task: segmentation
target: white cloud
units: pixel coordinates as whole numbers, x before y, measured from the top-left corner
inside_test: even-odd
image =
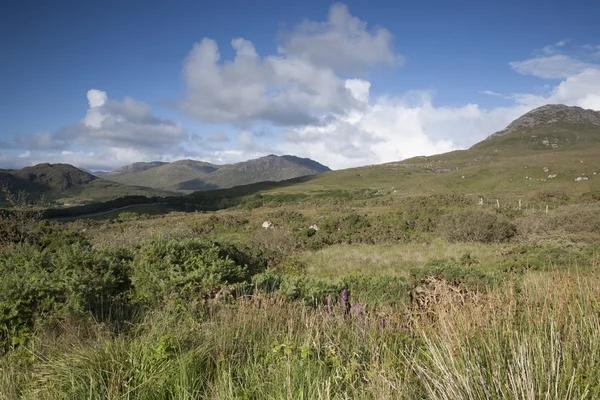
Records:
[[[335,169],[395,161],[419,155],[430,155],[467,147],[483,139],[492,132],[502,129],[512,120],[528,110],[525,106],[510,108],[500,108],[490,111],[480,109],[477,105],[471,104],[460,107],[434,107],[429,92],[415,92],[403,97],[378,97],[362,112],[352,116],[335,120],[324,126],[313,126],[291,129],[286,132],[285,141],[278,146],[279,153],[290,153],[315,159]]]
[[[351,15],[346,5],[338,3],[331,6],[327,21],[323,22],[306,21],[296,27],[290,32],[286,32],[281,35],[283,43],[279,48],[279,52],[290,57],[304,59],[316,65],[337,70],[355,72],[360,71],[364,68],[384,64],[395,66],[402,64],[404,58],[394,52],[392,44],[392,34],[386,29],[379,27],[371,31],[367,30],[367,24],[356,17]]]
[[[11,165],[29,165],[41,162],[64,162],[90,169],[112,169],[132,162],[170,159],[172,154],[182,153],[181,142],[188,139],[188,135],[181,123],[155,116],[149,105],[128,97],[121,102],[109,99],[105,92],[91,88],[87,94],[89,108],[82,120],[78,123],[66,126],[55,133],[40,132],[27,136],[20,136],[13,139],[11,147],[26,150],[17,157]]]
[[[510,66],[516,71],[525,75],[531,75],[546,79],[564,79],[589,69],[598,68],[593,64],[588,63],[567,55],[558,54],[553,56],[531,58],[521,61],[510,62]]]
[[[300,125],[317,123],[320,115],[333,112],[342,113],[348,108],[353,106],[354,98],[344,86],[344,82],[331,69],[321,68],[302,59],[273,56],[262,58],[257,55],[251,42],[241,39],[234,39],[231,43],[237,54],[232,62],[219,63],[220,56],[216,42],[210,39],[204,39],[195,45],[185,61],[183,74],[188,93],[181,105],[182,110],[191,116],[203,122],[225,122],[240,125],[249,125],[257,121],[265,121],[280,125]]]
[[[92,89],[87,94],[90,107],[80,123],[63,128],[54,136],[54,140],[60,140],[68,143],[88,146],[99,145],[117,148],[138,148],[166,150],[178,146],[181,141],[187,138],[187,134],[181,123],[158,117],[152,114],[150,106],[127,96],[122,102],[108,99],[106,92]]]
[[[92,108],[99,107],[105,104],[108,99],[106,92],[95,89],[91,89],[87,92],[87,96],[89,107]]]
[[[570,40],[561,40],[553,45],[549,45],[539,50],[533,51],[533,57],[519,61],[514,61],[508,64],[519,73],[526,75],[531,75],[545,79],[564,79],[581,73],[589,69],[600,69],[600,66],[594,60],[595,46],[588,45],[580,46],[568,46]]]
[[[600,110],[600,69],[588,69],[578,74],[568,77],[552,89],[548,95],[544,96],[528,95],[524,95],[517,100],[520,104],[527,105],[533,108],[549,103],[564,104],[573,106],[577,106],[588,109]]]
[[[338,75],[339,71],[357,70],[381,64],[398,65],[401,57],[395,54],[391,46],[391,35],[387,30],[379,28],[372,32],[367,31],[365,23],[350,15],[346,6],[338,4],[331,7],[328,22],[306,21],[290,32],[283,35],[283,44],[279,46],[277,55],[259,56],[251,42],[241,38],[232,39],[231,46],[236,51],[233,61],[221,61],[218,46],[214,40],[206,38],[194,45],[184,63],[183,75],[188,93],[180,105],[183,111],[202,122],[223,122],[232,123],[246,127],[258,121],[284,126],[317,124],[330,114],[345,114],[361,105],[343,79]]]

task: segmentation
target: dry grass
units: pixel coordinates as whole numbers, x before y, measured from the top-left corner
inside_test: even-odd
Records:
[[[437,239],[429,243],[406,243],[375,245],[333,245],[315,252],[304,252],[299,257],[301,261],[307,265],[309,274],[321,277],[337,277],[348,274],[355,273],[383,274],[404,276],[408,277],[410,270],[422,266],[428,262],[436,259],[451,258],[458,259],[466,253],[469,253],[482,264],[491,264],[498,260],[507,245],[489,245],[474,243],[450,243]]]

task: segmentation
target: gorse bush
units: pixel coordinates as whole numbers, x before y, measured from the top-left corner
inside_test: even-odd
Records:
[[[101,321],[123,302],[127,300],[131,285],[128,274],[130,256],[127,252],[119,250],[96,251],[85,245],[75,243],[54,251],[26,245],[14,245],[5,249],[0,255],[0,273],[3,277],[0,281],[0,345],[6,350],[8,346],[20,344],[26,341],[29,333],[37,324],[63,320],[69,318],[81,319],[91,316]]]
[[[256,263],[249,265],[243,262],[255,260],[251,257],[246,257],[234,248],[223,247],[210,241],[199,239],[188,239],[180,241],[155,238],[142,244],[136,252],[133,263],[132,272],[132,280],[134,288],[134,297],[146,304],[156,306],[168,298],[174,299],[178,301],[194,301],[209,297],[224,286],[245,282],[249,282],[252,273],[256,273],[264,264]]]
[[[461,210],[448,214],[441,218],[440,225],[441,234],[449,241],[454,242],[471,242],[492,243],[503,242],[513,237],[516,233],[516,225],[505,216],[492,211],[477,209]]]

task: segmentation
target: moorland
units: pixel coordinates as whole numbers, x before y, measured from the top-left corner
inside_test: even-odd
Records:
[[[79,206],[44,205],[39,191],[28,196],[25,186],[3,190],[5,208],[0,215],[0,398],[55,399],[166,399],[369,399],[579,399],[600,397],[600,179],[600,114],[574,107],[546,106],[527,114],[497,134],[465,150],[383,164],[211,190],[147,193]],[[147,190],[173,190],[160,186]]]

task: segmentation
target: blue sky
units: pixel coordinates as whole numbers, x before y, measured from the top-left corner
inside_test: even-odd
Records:
[[[600,110],[600,3],[593,1],[498,2],[388,1],[329,3],[320,1],[286,2],[277,1],[163,2],[130,0],[125,2],[38,1],[2,2],[0,15],[0,168],[12,168],[44,162],[67,162],[83,168],[109,170],[130,162],[192,158],[218,163],[234,162],[273,153],[310,157],[335,169],[370,164],[468,147],[532,108],[548,103],[562,103]]]

